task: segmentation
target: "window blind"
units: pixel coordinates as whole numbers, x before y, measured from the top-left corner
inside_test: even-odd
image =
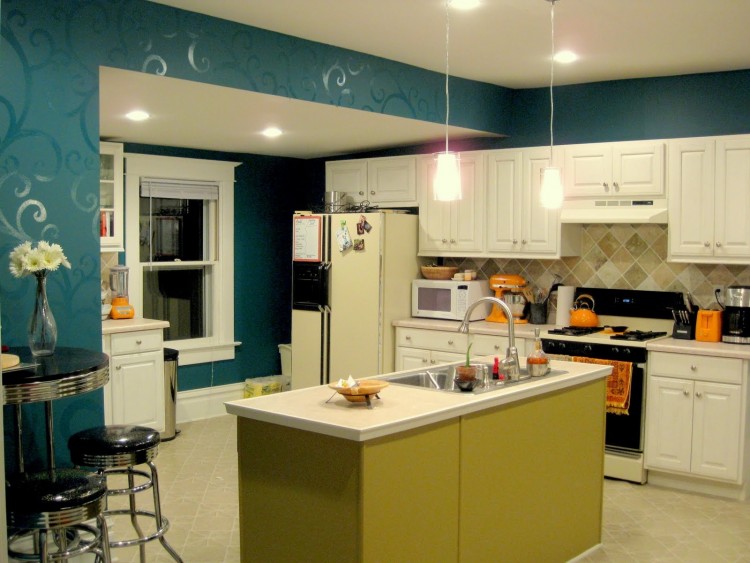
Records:
[[[215,181],[206,181],[174,179],[141,177],[140,184],[140,193],[141,197],[162,198],[183,199],[206,200],[219,200],[219,183]]]

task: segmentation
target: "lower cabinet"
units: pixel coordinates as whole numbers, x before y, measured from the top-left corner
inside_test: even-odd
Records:
[[[748,366],[746,361],[740,359],[657,352],[651,352],[649,360],[650,372],[648,383],[646,427],[645,460],[648,469],[722,480],[740,484],[747,480],[744,476],[743,462],[746,427],[747,379]]]
[[[163,329],[146,330],[107,334],[103,335],[103,351],[110,356],[110,379],[104,390],[105,424],[130,424],[147,426],[159,431],[165,431],[163,348]]]
[[[504,357],[508,347],[509,337],[484,334],[464,334],[452,331],[447,331],[396,327],[396,343],[395,366],[396,371],[412,369],[438,364],[454,362],[464,360],[469,342],[473,342],[471,356],[493,356]],[[516,345],[519,355],[525,355],[525,340],[516,338]]]

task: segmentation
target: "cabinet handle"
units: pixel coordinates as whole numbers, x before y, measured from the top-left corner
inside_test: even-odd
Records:
[[[117,365],[115,369],[117,370],[121,370],[122,365],[121,367],[121,365]]]
[[[376,192],[373,190],[374,191],[370,191],[371,196],[372,195],[375,195]]]
[[[427,364],[428,362],[428,361],[426,358],[422,360],[423,365],[424,364]]]
[[[526,239],[522,239],[521,243],[522,245],[526,245],[527,243]]]
[[[452,346],[454,343],[454,341],[452,340],[448,340],[448,344]]]
[[[690,370],[693,371],[697,371],[697,366],[693,364],[693,365],[690,366]]]
[[[406,337],[405,335],[405,339],[408,341],[410,341],[412,337],[407,335]]]
[[[360,191],[357,193],[361,196],[364,196],[365,194],[365,192],[364,191]]]
[[[702,396],[702,392],[697,392],[695,393],[696,397],[700,399]]]
[[[456,242],[456,240],[454,239],[452,239],[450,240],[451,244],[455,244]]]
[[[494,348],[497,352],[498,351],[500,350],[500,346],[496,344],[495,346],[494,344]]]
[[[715,243],[716,247],[721,247],[722,245],[722,243],[721,242],[717,242]]]
[[[434,360],[430,360],[430,364],[434,364],[433,365],[437,362]]]
[[[141,345],[142,344],[142,340],[138,339],[137,341],[136,339],[136,343],[137,345]]]
[[[683,395],[688,397],[689,393],[687,389],[683,389]]]
[[[442,240],[442,244],[443,242],[444,244],[448,242],[447,239],[443,238]]]
[[[607,182],[603,182],[604,191],[607,192],[609,191],[609,186]]]
[[[710,243],[709,241],[705,241],[704,243],[704,247],[710,247]]]
[[[518,243],[518,240],[517,239],[513,239],[512,241],[512,245],[513,243],[514,245]]]
[[[619,184],[616,182],[614,182],[613,184],[615,192],[619,192]]]

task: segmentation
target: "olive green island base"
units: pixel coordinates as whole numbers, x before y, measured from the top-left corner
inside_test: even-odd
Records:
[[[375,438],[359,441],[238,416],[239,482],[242,562],[277,562],[559,562],[567,561],[600,545],[603,489],[603,461],[606,378],[602,378]],[[369,416],[357,405],[339,404],[338,409],[351,409],[351,417]],[[383,407],[389,395],[383,392]]]

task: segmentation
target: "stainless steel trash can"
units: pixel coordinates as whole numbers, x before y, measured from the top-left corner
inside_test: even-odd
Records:
[[[175,349],[168,348],[164,348],[164,385],[165,407],[165,430],[160,435],[162,441],[166,441],[174,439],[179,432],[176,428],[176,409],[177,387],[177,374],[179,351]]]

